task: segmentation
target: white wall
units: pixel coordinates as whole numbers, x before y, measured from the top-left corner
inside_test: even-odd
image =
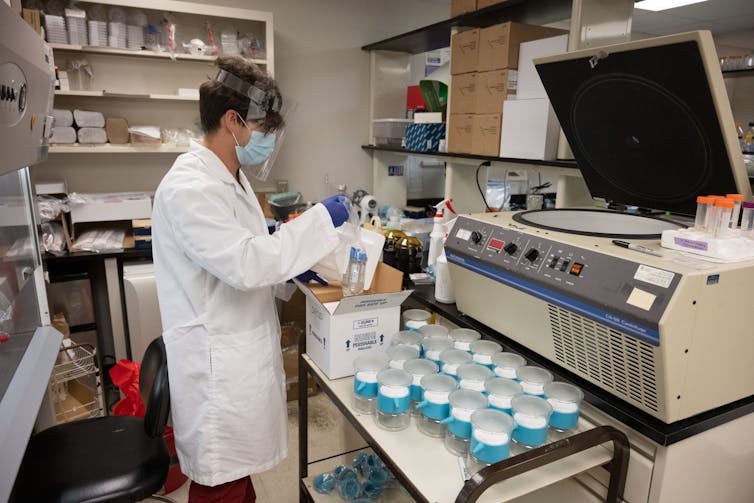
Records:
[[[449,17],[449,2],[424,0],[405,1],[389,0],[375,2],[367,0],[257,0],[252,2],[240,0],[223,0],[214,3],[220,5],[270,11],[274,15],[276,78],[286,98],[298,102],[298,109],[290,121],[287,140],[277,160],[270,178],[289,180],[290,190],[301,191],[307,200],[317,200],[334,193],[338,184],[345,183],[350,191],[359,188],[372,189],[371,156],[360,148],[368,139],[369,57],[360,47]]]

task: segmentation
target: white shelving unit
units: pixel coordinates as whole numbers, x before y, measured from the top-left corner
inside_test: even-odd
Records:
[[[264,54],[249,60],[274,76],[274,62],[273,15],[268,12],[170,0],[105,0],[93,2],[82,2],[84,10],[94,4],[125,9],[127,15],[138,9],[145,14],[151,24],[158,25],[166,12],[176,25],[177,53],[66,44],[51,44],[56,66],[64,70],[72,67],[74,62],[86,62],[92,69],[92,76],[69,74],[70,89],[55,91],[55,108],[93,110],[102,112],[107,117],[124,117],[130,126],[157,126],[164,129],[200,131],[198,103],[198,94],[181,90],[195,90],[216,71],[213,65],[214,56],[183,54],[183,44],[195,38],[207,41],[207,26],[212,26],[219,45],[222,31],[232,29],[242,34],[252,34],[263,43]],[[66,180],[69,191],[88,192],[143,191],[153,192],[171,165],[175,156],[188,150],[188,145],[165,144],[150,146],[132,144],[114,145],[55,144],[50,146],[50,156],[46,162],[34,167],[32,174],[34,180]]]

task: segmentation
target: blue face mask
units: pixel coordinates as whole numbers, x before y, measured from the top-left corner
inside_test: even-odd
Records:
[[[275,146],[276,137],[275,133],[264,134],[258,131],[252,131],[249,141],[244,147],[239,145],[235,135],[232,135],[237,144],[235,148],[238,160],[243,165],[257,165],[262,163],[268,159],[274,150]],[[245,121],[241,120],[247,128]]]

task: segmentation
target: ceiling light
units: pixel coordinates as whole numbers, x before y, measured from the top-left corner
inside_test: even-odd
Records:
[[[639,9],[653,11],[660,11],[684,6],[703,2],[708,0],[642,0],[635,3],[634,8]]]

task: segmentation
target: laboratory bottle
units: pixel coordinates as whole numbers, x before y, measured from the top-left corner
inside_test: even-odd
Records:
[[[580,405],[584,397],[583,392],[576,386],[562,382],[552,382],[544,385],[544,391],[545,397],[552,407],[553,411],[549,419],[549,425],[554,429],[558,431],[564,431],[576,429],[578,425],[578,421]]]
[[[469,456],[473,465],[480,465],[479,468],[493,464],[508,458],[510,453],[510,438],[515,424],[511,416],[498,410],[482,409],[474,412],[471,416],[472,433]]]
[[[360,295],[364,290],[364,274],[366,267],[366,253],[358,247],[352,246],[350,252],[349,261],[342,285],[344,296]]]
[[[496,376],[515,380],[519,380],[518,375],[518,369],[524,367],[526,364],[526,360],[521,356],[517,354],[508,352],[494,354],[492,357],[493,370]]]
[[[502,352],[502,346],[494,341],[486,340],[480,340],[471,343],[470,348],[474,363],[486,366],[491,370],[494,370],[493,360],[492,359],[495,354]]]
[[[483,393],[477,391],[460,389],[453,392],[449,395],[450,409],[450,415],[441,422],[447,425],[444,441],[445,446],[448,451],[455,455],[464,457],[468,454],[468,450],[471,434],[471,415],[477,410],[488,408],[488,401],[486,397]]]
[[[525,394],[536,396],[544,396],[544,385],[553,381],[553,377],[552,373],[545,369],[534,366],[524,366],[517,369],[517,375]]]
[[[750,239],[754,239],[754,203],[750,202],[744,201],[742,211],[741,231],[742,237]]]
[[[698,196],[696,200],[697,204],[694,227],[694,230],[701,232],[705,232],[709,223],[709,216],[710,208],[714,203],[714,198],[707,196]]]
[[[552,413],[552,406],[548,401],[543,398],[524,394],[514,397],[511,401],[511,405],[513,413],[514,427],[512,438],[515,442],[526,448],[536,447],[545,444],[547,440],[547,430],[550,417]]]
[[[734,200],[722,198],[715,201],[715,207],[717,210],[717,220],[713,225],[713,234],[714,238],[725,238],[730,237],[731,234],[730,223],[732,219],[732,215],[735,205]]]
[[[393,368],[381,370],[377,376],[378,385],[377,404],[375,421],[378,426],[389,431],[397,431],[407,428],[410,423],[410,386],[413,381],[413,376],[403,369]]]

